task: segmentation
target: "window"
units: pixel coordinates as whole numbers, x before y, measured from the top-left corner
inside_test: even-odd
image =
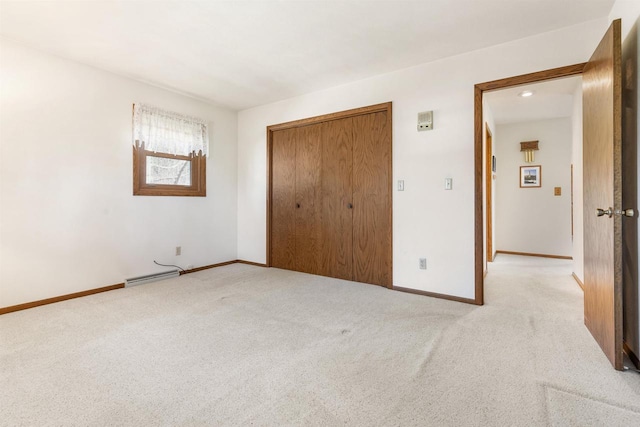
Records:
[[[142,104],[136,103],[133,109],[133,194],[153,196],[206,196],[206,157],[208,153],[208,126],[203,120],[178,114]]]

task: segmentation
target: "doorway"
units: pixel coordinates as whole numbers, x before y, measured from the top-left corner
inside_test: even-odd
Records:
[[[638,353],[638,349],[629,348],[628,344],[638,339],[638,325],[623,324],[623,310],[637,312],[638,300],[623,301],[623,277],[627,288],[632,287],[637,290],[638,284],[626,281],[634,274],[625,273],[628,269],[637,270],[638,260],[631,258],[637,247],[637,235],[633,234],[630,248],[626,239],[623,244],[622,234],[629,234],[629,230],[635,230],[637,214],[636,185],[623,187],[622,182],[625,175],[636,177],[637,169],[632,169],[621,159],[635,154],[637,139],[631,138],[623,139],[622,105],[635,116],[638,106],[623,99],[622,88],[626,80],[622,73],[621,20],[614,20],[588,62],[475,85],[475,105],[476,233],[476,303],[484,303],[483,260],[483,193],[482,171],[483,163],[482,126],[484,121],[483,96],[485,92],[582,74],[583,83],[583,157],[584,197],[582,205],[584,212],[584,315],[585,325],[615,369],[623,370],[623,346],[631,357]],[[531,166],[524,175],[525,186],[536,181],[535,174],[540,175],[540,168],[536,173]],[[627,58],[627,65],[632,63],[634,70],[637,63]],[[627,85],[625,89],[632,90],[636,85]],[[630,190],[633,197],[624,197]]]
[[[485,165],[487,231],[486,236],[487,262],[500,254],[526,255],[550,258],[574,259],[575,246],[581,245],[581,234],[572,242],[571,233],[572,214],[571,207],[571,163],[578,164],[577,186],[582,178],[582,84],[580,75],[492,91],[484,95],[484,114],[485,128],[492,129],[492,134],[486,134]],[[582,256],[577,256],[573,271],[582,278]],[[532,172],[531,183],[523,182],[523,174],[526,170]],[[500,164],[499,174],[492,168],[498,159]],[[576,209],[576,215],[581,215],[581,209]]]
[[[484,114],[483,101],[484,92],[509,88],[567,77],[581,75],[586,63],[572,65],[508,78],[475,85],[474,97],[475,101],[474,118],[475,150],[475,168],[476,172],[475,191],[475,215],[476,219],[475,240],[475,302],[481,306],[484,302],[484,261],[485,257],[484,226],[482,219],[484,215],[485,194],[482,176],[483,167],[486,163],[483,153]]]

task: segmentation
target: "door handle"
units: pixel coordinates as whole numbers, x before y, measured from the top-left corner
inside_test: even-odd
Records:
[[[352,203],[348,203],[347,206],[349,209],[352,209],[353,207]]]
[[[634,209],[619,210],[619,209],[615,211],[615,214],[618,215],[629,217],[633,217],[635,216],[635,212]]]
[[[613,213],[613,211],[611,207],[610,207],[606,210],[602,210],[604,209],[598,208],[596,210],[596,215],[599,217],[606,215],[610,218],[612,217]]]

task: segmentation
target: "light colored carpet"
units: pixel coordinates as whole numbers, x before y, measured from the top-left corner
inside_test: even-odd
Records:
[[[236,264],[163,281],[0,316],[0,425],[180,425],[265,425],[532,426],[640,425],[640,374],[614,371],[583,325],[581,291],[571,277],[569,261],[500,255],[490,268],[486,286],[486,306],[478,307],[387,290],[379,287],[285,271]]]

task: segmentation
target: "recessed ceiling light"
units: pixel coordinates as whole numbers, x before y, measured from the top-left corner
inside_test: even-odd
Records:
[[[519,93],[518,92],[518,96],[523,97],[528,97],[533,96],[535,92],[530,90],[525,90]]]

